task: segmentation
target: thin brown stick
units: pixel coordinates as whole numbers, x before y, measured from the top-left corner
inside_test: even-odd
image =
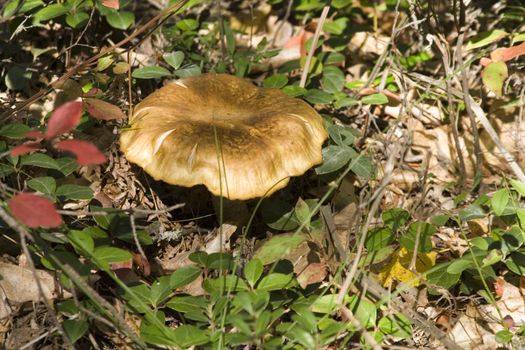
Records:
[[[466,71],[468,67],[464,67],[463,55],[462,51],[463,41],[466,34],[466,28],[459,34],[456,49],[456,53],[455,57],[459,68],[461,71],[461,85],[463,93],[466,111],[470,121],[472,134],[473,138],[475,159],[476,159],[475,166],[475,179],[477,180],[481,178],[481,170],[483,162],[483,156],[480,143],[479,132],[477,128],[476,120],[470,101],[467,97],[469,94],[469,84]]]
[[[446,76],[445,80],[447,92],[448,104],[448,113],[452,129],[452,133],[454,144],[458,158],[460,176],[458,184],[460,188],[463,188],[466,178],[466,168],[459,138],[458,122],[456,118],[456,112],[454,108],[453,95],[451,92],[451,88],[452,88],[450,79],[453,77],[453,70],[451,66],[450,54],[447,48],[448,44],[442,37],[440,37],[433,41],[441,52],[443,57],[442,58],[444,68]]]
[[[311,45],[308,55],[306,59],[305,65],[302,72],[299,86],[304,88],[306,83],[307,78],[312,59],[315,52],[318,41],[327,16],[330,8],[330,6],[325,6],[322,11]]]

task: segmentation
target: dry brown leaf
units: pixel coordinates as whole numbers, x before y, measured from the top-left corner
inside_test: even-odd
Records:
[[[9,300],[15,302],[39,301],[40,297],[35,279],[31,270],[27,268],[23,268],[12,264],[4,263],[0,262],[0,276],[3,276],[0,280],[0,285]],[[42,284],[44,295],[47,299],[53,299],[59,296],[64,291],[58,288],[53,274],[47,271],[37,269],[36,273]]]
[[[297,277],[297,281],[302,288],[306,288],[308,285],[322,282],[326,277],[328,273],[328,269],[326,263],[311,263],[306,266],[306,268],[301,271]]]

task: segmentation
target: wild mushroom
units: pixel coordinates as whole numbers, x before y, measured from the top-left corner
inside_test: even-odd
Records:
[[[154,178],[171,184],[189,187],[203,183],[213,194],[231,199],[243,200],[268,195],[285,186],[291,176],[298,176],[322,161],[321,147],[327,137],[322,118],[311,106],[301,100],[290,97],[279,90],[259,88],[245,80],[227,74],[205,74],[183,79],[163,87],[150,95],[137,105],[129,121],[130,127],[121,133],[121,148],[128,160],[139,165]]]

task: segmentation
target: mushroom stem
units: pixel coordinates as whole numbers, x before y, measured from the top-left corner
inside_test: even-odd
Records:
[[[241,229],[247,222],[250,216],[250,213],[245,202],[238,200],[231,200],[226,198],[213,195],[212,200],[214,208],[216,214],[220,225],[227,224],[233,225],[237,227],[237,231]]]

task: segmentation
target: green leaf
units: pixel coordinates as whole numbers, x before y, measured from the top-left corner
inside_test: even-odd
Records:
[[[191,31],[195,30],[199,27],[199,23],[197,20],[193,19],[184,19],[177,22],[176,21],[176,26],[180,29],[184,31]]]
[[[328,104],[334,101],[335,97],[331,94],[327,92],[316,89],[309,89],[305,95],[305,99],[309,102],[313,104]]]
[[[12,167],[12,166],[2,163],[0,163],[0,177],[2,178],[7,176],[15,172],[15,168]]]
[[[344,167],[349,163],[353,156],[352,149],[346,146],[343,147],[338,145],[330,145],[322,149],[323,159],[323,163],[319,166],[315,168],[316,173],[319,175],[332,173]]]
[[[286,334],[292,341],[300,343],[304,348],[308,349],[312,349],[316,348],[316,344],[314,339],[312,335],[305,330],[297,326],[295,326],[288,330]]]
[[[266,334],[268,330],[269,325],[272,320],[272,315],[270,311],[268,310],[264,310],[257,318],[255,321],[255,334],[258,338]]]
[[[5,3],[5,5],[3,15],[4,18],[9,17],[15,14],[19,5],[21,0],[10,0]]]
[[[381,331],[386,334],[395,337],[399,337],[407,339],[411,336],[412,332],[412,323],[407,317],[402,314],[397,313],[393,315],[386,317],[386,316],[381,318],[378,323],[378,326]]]
[[[349,6],[352,4],[352,0],[333,0],[331,4],[334,8],[339,9]]]
[[[13,123],[5,125],[0,129],[0,136],[2,136],[13,139],[17,139],[24,138],[27,132],[28,132],[32,129],[30,127],[24,124],[20,123]]]
[[[195,346],[207,343],[209,341],[209,337],[208,332],[199,328],[195,326],[185,324],[178,327],[171,331],[175,340],[180,347],[184,349],[188,349]]]
[[[35,153],[33,154],[21,156],[20,165],[25,166],[33,166],[43,168],[59,170],[59,166],[55,160],[49,156],[45,154],[39,153]]]
[[[84,320],[65,320],[62,324],[64,331],[71,342],[74,343],[80,339],[88,331],[89,327],[88,323]]]
[[[337,300],[339,295],[335,294],[325,294],[327,295],[320,296],[316,298],[310,306],[312,312],[328,314],[333,312],[336,307],[338,307]]]
[[[348,18],[342,17],[335,20],[329,20],[324,24],[323,29],[325,32],[336,35],[340,35],[344,32],[348,25]]]
[[[9,90],[22,90],[29,87],[29,82],[32,76],[32,71],[25,66],[21,65],[13,65],[7,70],[7,74],[5,76],[5,83]]]
[[[332,140],[338,145],[343,147],[346,146],[351,146],[359,135],[358,131],[349,127],[345,127],[340,125],[335,124],[328,127],[328,132]]]
[[[263,86],[266,88],[273,88],[280,89],[284,87],[288,83],[288,79],[287,75],[283,74],[277,74],[267,77],[263,82]]]
[[[189,256],[189,260],[198,264],[204,267],[208,267],[208,257],[209,255],[204,251],[198,251],[191,253]]]
[[[522,182],[517,180],[511,179],[510,182],[513,189],[517,192],[523,197],[525,197],[525,184]]]
[[[505,261],[505,265],[509,268],[509,270],[516,274],[520,276],[525,276],[525,254],[524,254],[520,252],[512,252],[507,258]]]
[[[271,228],[282,231],[288,231],[296,229],[300,224],[295,216],[294,207],[288,203],[281,200],[270,198],[263,201],[261,205],[261,211],[263,222]]]
[[[345,55],[342,54],[338,52],[332,52],[328,53],[324,61],[325,66],[326,65],[335,64],[340,64],[344,63],[346,59]]]
[[[282,90],[283,92],[292,97],[296,97],[305,95],[307,92],[308,91],[304,88],[296,85],[287,85],[289,86],[285,86]]]
[[[257,289],[258,291],[262,290],[265,291],[282,290],[291,288],[294,284],[292,282],[293,278],[293,274],[272,273],[264,277],[263,277],[257,285]]]
[[[500,98],[503,94],[503,86],[505,81],[508,76],[508,69],[506,63],[502,61],[495,61],[490,63],[482,69],[481,75],[483,83],[487,89],[495,93]]]
[[[188,65],[182,68],[175,71],[174,75],[180,78],[184,78],[199,75],[201,74],[201,69],[199,66],[192,64],[193,65]]]
[[[94,249],[93,256],[96,258],[98,263],[100,263],[99,267],[104,270],[109,269],[110,264],[130,261],[133,258],[130,252],[119,248],[108,246],[102,246]]]
[[[38,22],[45,21],[55,18],[64,14],[68,12],[68,8],[62,4],[50,4],[42,9],[35,13],[33,18]]]
[[[379,105],[386,104],[388,103],[388,99],[386,95],[382,93],[375,93],[377,94],[373,94],[362,97],[361,101],[362,101],[363,104],[372,105]]]
[[[234,265],[234,261],[232,256],[231,255],[231,254],[226,253],[222,253],[216,252],[218,253],[213,253],[208,255],[207,260],[207,264],[206,266],[211,269],[229,270],[233,269]]]
[[[233,275],[224,275],[224,276],[214,279],[207,278],[203,283],[203,287],[208,293],[225,292],[229,292],[248,291],[249,288],[245,281],[237,276]]]
[[[72,184],[66,184],[58,187],[56,191],[56,195],[64,197],[68,199],[77,200],[90,200],[93,196],[93,191],[88,186],[84,186]]]
[[[83,255],[92,253],[94,249],[95,244],[93,238],[89,233],[90,232],[75,230],[71,230],[67,235],[68,241],[72,244],[76,251]]]
[[[263,243],[261,247],[254,253],[254,258],[259,258],[264,265],[266,265],[287,257],[287,253],[288,254],[308,239],[308,236],[304,234],[298,234],[287,233],[283,234],[276,235],[271,238]]]
[[[225,21],[223,21],[224,26],[224,37],[226,40],[226,48],[228,53],[230,57],[233,57],[235,50],[236,43],[234,34],[231,28],[229,23]]]
[[[78,167],[78,165],[75,159],[76,158],[68,157],[63,157],[55,160],[58,165],[58,169],[63,175],[67,176],[73,173]]]
[[[445,263],[436,266],[426,273],[427,284],[434,285],[447,289],[453,286],[458,283],[462,273],[451,273],[447,272],[448,266],[451,264]]]
[[[206,299],[202,297],[190,296],[175,296],[166,303],[166,306],[176,311],[185,313],[186,312],[198,310],[205,310],[209,303]]]
[[[323,71],[323,76],[321,80],[322,86],[323,86],[323,90],[329,93],[335,93],[343,90],[345,82],[345,78],[344,74],[338,67],[332,66],[326,66]]]
[[[101,72],[110,67],[111,65],[114,61],[113,57],[111,55],[107,55],[102,57],[97,61],[97,71]]]
[[[471,268],[475,268],[475,266],[474,261],[468,258],[462,258],[451,262],[446,271],[448,273],[453,275],[460,274],[467,269]]]
[[[505,329],[498,331],[495,335],[495,339],[497,343],[503,344],[507,344],[511,342],[514,336],[514,335],[511,331],[507,329]]]
[[[373,178],[375,173],[375,167],[372,161],[369,157],[363,156],[357,158],[358,154],[352,148],[352,152],[354,159],[355,157],[355,162],[352,166],[352,170],[355,174],[364,178],[369,179]]]
[[[301,198],[299,198],[296,204],[295,209],[295,215],[299,223],[309,228],[310,222],[314,213],[312,211],[308,203]],[[314,203],[312,207],[316,207]],[[310,201],[312,200],[307,200]]]
[[[435,226],[431,224],[423,222],[417,222],[410,225],[406,233],[402,235],[399,241],[401,245],[410,251],[414,251],[418,235],[419,235],[418,252],[427,253],[432,251],[432,243],[431,236],[437,232],[437,230]]]
[[[508,35],[505,31],[498,29],[493,30],[481,33],[475,36],[471,40],[467,41],[466,50],[470,50],[482,47],[488,45],[492,43],[500,40]]]
[[[497,216],[501,216],[503,213],[509,201],[510,197],[510,193],[508,189],[506,188],[502,188],[495,193],[491,199],[491,206],[494,212]]]
[[[81,11],[72,14],[71,13],[66,16],[66,23],[73,28],[77,28],[77,27],[85,22],[89,19],[89,14],[85,12]]]
[[[245,265],[244,270],[244,275],[247,281],[250,285],[252,287],[255,285],[261,276],[263,271],[263,265],[261,260],[257,258],[254,258],[251,260]]]
[[[170,71],[163,67],[157,66],[148,66],[150,67],[145,67],[133,70],[132,77],[139,79],[151,79],[160,78],[173,75]]]
[[[143,321],[140,326],[140,337],[145,341],[151,344],[159,345],[163,345],[176,346],[181,348],[180,344],[174,339],[173,329],[168,327],[163,324],[153,324]],[[161,322],[164,323],[164,320]]]
[[[356,99],[348,96],[343,93],[340,93],[336,95],[336,100],[334,103],[334,107],[337,109],[341,109],[346,107],[353,106],[359,104],[359,101]],[[339,95],[341,94],[345,95],[343,96]]]
[[[109,24],[114,28],[122,30],[128,29],[135,21],[135,17],[134,13],[127,11],[118,11],[112,10],[106,15],[106,19]]]
[[[52,195],[55,193],[56,187],[56,180],[52,177],[37,177],[27,181],[28,187],[43,194],[48,195]]]
[[[181,51],[177,51],[175,52],[167,53],[163,54],[163,58],[169,65],[175,69],[178,69],[182,63],[185,57],[184,53]]]
[[[478,205],[473,204],[469,206],[460,210],[459,215],[460,220],[464,221],[468,221],[477,219],[484,218],[486,215],[483,209]]]
[[[399,228],[403,226],[407,222],[410,217],[410,213],[407,210],[399,208],[393,208],[386,211],[382,214],[382,219],[385,225],[391,227],[394,232],[397,232]]]
[[[371,327],[375,326],[377,317],[377,310],[375,305],[362,297],[357,295],[352,295],[350,299],[348,307],[354,314],[357,319],[360,323],[365,329]]]
[[[365,245],[368,251],[371,252],[377,251],[391,244],[394,240],[394,236],[391,229],[388,227],[381,228],[376,228],[371,230],[368,234],[365,243]]]

